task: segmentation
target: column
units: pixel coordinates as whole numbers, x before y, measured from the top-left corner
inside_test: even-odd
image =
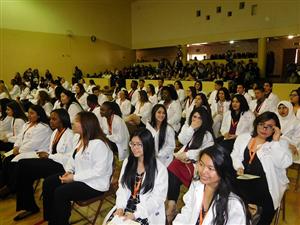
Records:
[[[259,38],[258,41],[258,66],[260,70],[260,76],[263,78],[267,77],[266,76],[266,67],[267,53],[266,46],[267,42],[267,38],[263,37],[265,38]]]

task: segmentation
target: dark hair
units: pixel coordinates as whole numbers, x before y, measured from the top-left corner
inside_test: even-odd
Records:
[[[214,145],[201,151],[199,157],[199,162],[203,155],[207,155],[212,161],[215,169],[220,179],[217,187],[214,194],[212,202],[213,214],[213,220],[212,224],[216,225],[220,225],[227,224],[228,218],[228,212],[229,208],[228,201],[230,197],[231,192],[237,195],[236,188],[236,182],[235,175],[236,173],[233,167],[232,160],[228,152],[224,148],[219,145]],[[240,202],[243,206],[245,214],[247,214],[243,201],[237,196],[236,197]],[[250,223],[245,215],[246,225]]]
[[[230,105],[231,114],[232,118],[236,118],[234,117],[238,116],[235,121],[239,119],[241,114],[242,116],[243,114],[243,113],[249,110],[249,106],[247,102],[247,101],[243,95],[239,94],[235,94],[232,98]],[[232,107],[232,102],[235,97],[240,104],[240,109],[238,115],[235,113]]]
[[[223,87],[224,83],[222,80],[216,80],[215,83],[216,84],[222,87]]]
[[[87,97],[87,102],[90,103],[98,105],[98,97],[94,94],[89,94]]]
[[[141,90],[140,92],[139,90],[140,101],[141,103],[145,103],[149,101],[148,98],[147,92],[143,90]]]
[[[94,91],[100,91],[100,87],[98,85],[92,88],[92,92],[94,93]]]
[[[13,113],[13,117],[14,119],[19,118],[26,122],[28,120],[27,117],[24,112],[21,106],[17,101],[13,100],[9,102],[6,107],[8,107],[12,109]]]
[[[95,81],[92,79],[90,79],[89,82],[90,85],[95,85]]]
[[[196,89],[194,86],[190,86],[187,88],[191,91],[192,99],[194,99],[196,95],[197,94]],[[188,97],[185,98],[188,99]]]
[[[76,97],[80,97],[79,98],[85,93],[85,90],[83,84],[79,83],[77,83],[76,86],[78,86],[80,91],[79,91],[78,95],[76,92]]]
[[[197,82],[198,84],[199,82],[200,86],[199,90],[196,89],[196,91],[202,91],[203,87],[202,81],[198,80],[196,80],[194,86],[195,87]]]
[[[157,163],[155,153],[154,140],[152,135],[150,131],[145,128],[140,128],[133,133],[132,137],[139,137],[142,143],[143,147],[145,173],[145,177],[146,176],[142,185],[141,188],[144,194],[148,192],[153,190],[155,181],[155,176],[157,172]],[[128,162],[125,168],[121,181],[122,186],[132,190],[134,186],[136,173],[137,171],[138,160],[133,154],[131,150],[128,157]]]
[[[223,87],[219,89],[216,96],[216,102],[218,102],[220,100],[218,94],[219,96],[219,92],[222,91],[224,92],[225,99],[226,101],[230,101],[230,94],[227,88]]]
[[[122,113],[118,104],[114,102],[107,101],[103,103],[102,106],[104,106],[109,107],[107,108],[113,112],[111,113],[117,115],[122,118]]]
[[[56,87],[54,93],[55,91],[55,95],[56,99],[60,101],[61,96],[60,96],[63,91],[64,90],[65,90],[62,86],[58,86]]]
[[[13,100],[11,100],[7,98],[2,98],[4,99],[0,99],[0,103],[1,113],[0,121],[6,118],[7,115],[6,110],[7,104],[12,101]]]
[[[78,117],[82,128],[82,134],[84,149],[87,147],[90,140],[99,139],[101,140],[109,146],[111,150],[111,145],[110,143],[103,132],[101,128],[98,120],[95,114],[91,112],[81,111],[75,116]]]
[[[159,140],[158,151],[162,148],[165,142],[167,126],[168,126],[167,117],[167,111],[164,105],[160,104],[156,104],[152,109],[150,125],[154,128],[156,128],[157,124],[156,125],[156,120],[155,115],[159,108],[163,108],[163,109],[165,113],[165,117],[161,124],[159,131]]]
[[[82,106],[81,105],[77,100],[72,92],[68,90],[64,89],[63,89],[61,93],[62,95],[62,93],[69,97],[69,101],[66,105],[66,110],[68,110],[71,104],[74,102],[79,105],[82,110],[83,110]]]
[[[51,102],[51,100],[49,94],[45,91],[41,90],[37,93],[39,94],[39,99],[37,103],[37,104],[42,106],[46,104],[47,102]]]
[[[202,102],[201,106],[204,106],[210,115],[211,115],[211,110],[210,106],[208,102],[208,100],[205,94],[203,93],[199,93],[194,97],[199,96],[200,96],[202,100]]]
[[[145,80],[143,79],[139,79],[139,82],[141,82],[145,83]]]
[[[71,123],[69,114],[65,109],[61,108],[60,109],[56,109],[51,112],[52,113],[56,113],[58,116],[64,128],[70,128],[71,130]]]
[[[29,110],[30,109],[36,112],[38,116],[38,118],[37,122],[40,123],[48,124],[49,126],[49,120],[42,106],[38,105],[33,105],[33,104],[29,106]]]
[[[272,89],[273,86],[273,82],[269,80],[265,80],[264,83],[265,84],[269,84]]]
[[[278,118],[276,114],[268,111],[263,113],[257,117],[255,119],[253,123],[253,127],[254,127],[252,135],[252,137],[256,137],[258,135],[257,131],[257,127],[259,123],[263,123],[270,120],[274,120],[275,121],[275,125],[280,129],[281,128],[279,119]],[[272,135],[265,140],[271,142],[272,140]]]
[[[131,83],[134,84],[135,88],[136,87],[138,86],[138,82],[136,80],[132,80]]]
[[[263,86],[259,85],[253,90],[258,90],[262,92],[264,92],[265,91]]]
[[[148,84],[151,94],[153,95],[157,92],[155,92],[155,88],[153,84]]]
[[[174,87],[167,86],[163,86],[163,89],[162,87],[161,94],[163,91],[167,91],[169,94],[172,100],[177,100],[178,98],[178,96],[176,90],[175,91]]]
[[[214,134],[212,128],[212,120],[211,120],[207,110],[203,107],[199,107],[201,108],[195,108],[191,113],[189,119],[189,123],[187,124],[191,125],[193,115],[198,112],[200,116],[202,121],[202,125],[195,131],[193,135],[192,142],[188,148],[189,149],[196,149],[201,147],[203,140],[204,137],[207,131],[210,132],[214,139]]]
[[[183,86],[180,80],[177,80],[177,82],[176,80],[174,84],[178,84],[180,89],[183,89]]]
[[[298,104],[300,104],[300,89],[295,89],[291,91],[291,93],[294,92],[296,92],[299,98],[298,99]],[[292,102],[292,104],[293,104],[293,103]]]

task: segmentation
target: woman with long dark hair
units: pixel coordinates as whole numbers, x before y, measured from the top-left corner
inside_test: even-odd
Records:
[[[46,113],[49,118],[50,116],[50,114],[53,108],[53,106],[51,102],[51,99],[49,95],[46,91],[41,90],[37,92],[39,93],[38,94],[37,99],[38,99],[37,104],[41,106],[42,106]]]
[[[176,146],[175,141],[175,133],[173,129],[169,124],[168,126],[167,117],[167,112],[165,107],[161,104],[156,104],[153,108],[150,122],[146,124],[146,128],[151,132],[154,139],[155,145],[156,155],[161,162],[167,167],[171,162],[173,160],[173,156],[174,150]]]
[[[52,131],[49,126],[49,122],[46,114],[44,110],[41,106],[35,105],[30,105],[28,113],[28,122],[24,124],[21,131],[17,137],[10,155],[5,158],[3,162],[3,171],[5,186],[1,188],[0,192],[0,196],[4,197],[11,193],[11,192],[15,192],[16,186],[16,170],[17,164],[20,159],[29,158],[36,158],[37,154],[36,153],[40,150],[49,148],[50,137],[52,133]]]
[[[110,148],[110,143],[102,131],[96,116],[91,112],[81,112],[77,114],[73,123],[73,131],[80,136],[79,141],[75,148],[73,155],[70,157],[65,169],[66,173],[60,173],[50,176],[44,180],[43,187],[43,195],[44,219],[51,225],[65,225],[69,224],[69,220],[71,209],[71,201],[80,201],[89,199],[101,195],[110,188],[110,178],[113,170],[112,166],[113,162],[113,154]]]
[[[178,99],[182,107],[183,108],[184,108],[185,98],[186,98],[184,88],[183,90],[183,86],[181,82],[182,81],[177,80],[176,82],[175,80],[174,87],[177,93],[178,97]]]
[[[87,100],[88,93],[87,95],[86,90],[83,85],[84,84],[78,83],[77,83],[75,87],[75,96],[77,100],[83,109],[86,110],[88,109]]]
[[[290,94],[290,102],[292,103],[293,107],[294,114],[296,115],[297,119],[300,119],[300,90],[298,89],[294,89],[296,90],[292,90]]]
[[[79,112],[83,111],[83,109],[79,102],[77,100],[72,92],[68,90],[63,89],[61,93],[60,98],[62,108],[66,109],[68,112],[72,123],[75,118],[75,117]]]
[[[128,99],[128,93],[126,89],[122,88],[118,93],[118,97],[115,102],[118,104],[120,109],[122,113],[122,117],[125,118],[130,115],[132,107],[131,103]]]
[[[292,163],[292,155],[288,148],[288,143],[280,138],[281,134],[279,120],[275,113],[271,112],[264,112],[255,119],[253,123],[253,133],[247,133],[239,135],[235,141],[233,150],[231,156],[235,170],[237,171],[237,175],[249,174],[257,176],[257,179],[243,180],[238,180],[238,185],[241,196],[247,204],[254,204],[262,207],[262,213],[258,225],[267,225],[271,224],[273,218],[276,210],[279,206],[284,193],[288,186],[289,181],[286,175],[286,170]]]
[[[236,225],[234,224],[244,225],[249,224],[246,215],[246,210],[242,201],[238,196],[235,189],[235,181],[234,170],[232,165],[232,161],[229,154],[221,147],[216,145],[203,149],[200,153],[199,159],[196,165],[196,169],[200,179],[192,182],[187,193],[185,194],[183,198],[185,205],[181,210],[181,213],[177,215],[172,225],[189,224],[193,224],[206,225],[210,224],[217,225]]]
[[[158,102],[158,98],[156,94],[154,85],[152,84],[148,84],[147,87],[147,93],[149,101],[151,102],[153,106],[157,104]]]
[[[64,168],[68,160],[71,155],[77,140],[72,132],[70,118],[68,112],[64,109],[56,109],[51,112],[50,117],[50,126],[54,131],[51,136],[50,141],[49,149],[42,149],[38,153],[39,158],[29,159],[23,159],[18,162],[17,175],[17,180],[16,211],[25,210],[19,214],[13,219],[16,221],[23,219],[40,211],[35,201],[34,196],[33,182],[38,179],[47,177],[53,174],[61,173],[65,172]]]
[[[18,135],[19,135],[22,130],[23,126],[27,121],[27,117],[24,112],[19,103],[14,100],[13,100],[6,105],[6,110],[7,116],[11,117],[12,119],[9,130],[5,132],[3,137],[2,138],[2,142],[0,141],[1,146],[0,150],[4,151],[8,151],[12,149],[16,140]]]
[[[134,133],[130,142],[129,143],[131,150],[128,158],[123,162],[119,182],[119,187],[116,193],[116,206],[110,211],[106,217],[109,220],[114,220],[116,216],[136,221],[143,225],[158,224],[165,224],[165,209],[164,202],[166,198],[168,184],[165,182],[168,176],[167,170],[163,164],[155,157],[154,140],[151,133],[146,128],[141,128]]]
[[[196,96],[196,89],[192,86],[191,86],[187,89],[186,94],[185,105],[184,109],[182,113],[182,117],[185,118],[187,119],[185,120],[188,120],[191,112],[194,108],[195,104],[195,100],[194,100]]]
[[[104,133],[108,139],[117,145],[118,151],[118,157],[120,161],[124,160],[127,157],[128,153],[128,149],[129,133],[126,125],[123,119],[122,118],[122,114],[119,107],[117,103],[108,101],[103,103],[100,109],[100,125]]]
[[[194,172],[194,168],[193,163],[197,161],[199,156],[199,152],[204,149],[214,144],[214,138],[208,113],[202,106],[193,110],[191,114],[189,119],[189,123],[183,126],[179,135],[178,139],[183,146],[179,151],[174,154],[175,158],[168,167],[169,175],[168,198],[168,202],[167,219],[169,223],[172,221],[175,215],[176,207],[176,203],[178,199],[180,192],[180,188],[182,184],[188,188],[193,178]]]

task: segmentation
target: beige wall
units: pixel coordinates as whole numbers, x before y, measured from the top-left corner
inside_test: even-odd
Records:
[[[65,35],[24,31],[16,30],[1,29],[1,49],[0,72],[0,79],[4,79],[8,83],[17,71],[18,72],[22,73],[28,68],[38,68],[42,76],[48,68],[54,76],[58,75],[63,76],[70,80],[76,64],[82,70],[84,74],[88,73],[92,74],[96,72],[104,71],[106,69],[113,69],[117,67],[121,68],[129,65],[135,61],[135,51],[104,41],[98,40],[95,42],[91,42],[89,37],[77,36],[69,37]]]
[[[246,4],[245,9],[239,10],[239,0],[224,1],[218,0],[203,1],[195,0],[180,1],[172,0],[145,0],[143,1],[136,1],[132,3],[132,45],[134,49],[145,48],[150,48],[164,46],[175,46],[179,44],[187,44],[192,43],[250,39],[261,37],[268,37],[292,34],[300,34],[300,0],[288,0],[284,1],[276,0],[253,0],[245,1]],[[251,17],[251,5],[258,4],[257,15]],[[222,13],[216,14],[216,6],[222,6]],[[196,17],[196,10],[201,9],[201,17]],[[227,17],[227,11],[232,11],[232,17]],[[205,19],[206,15],[211,15],[209,22]]]

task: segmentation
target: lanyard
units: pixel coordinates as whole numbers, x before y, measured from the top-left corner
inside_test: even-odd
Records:
[[[256,142],[254,138],[252,138],[249,145],[249,154],[250,158],[249,160],[249,164],[251,164],[254,159],[256,152]]]
[[[24,137],[28,130],[33,126],[35,125],[32,123],[30,123],[28,127],[24,132],[22,138],[22,142],[24,139]]]
[[[66,128],[64,128],[60,133],[59,130],[56,134],[54,139],[52,143],[52,146],[56,144],[57,144],[64,132],[65,132]]]
[[[133,193],[132,195],[133,199],[136,199],[137,193],[139,192],[141,185],[143,177],[143,175],[139,178],[138,182],[135,182]]]
[[[238,119],[235,123],[232,118],[231,123],[232,127],[234,127],[234,129],[237,125],[239,121]]]
[[[107,120],[108,124],[109,133],[111,136],[112,132],[112,124],[114,116],[115,115],[110,115],[112,116],[108,119],[110,120]]]

